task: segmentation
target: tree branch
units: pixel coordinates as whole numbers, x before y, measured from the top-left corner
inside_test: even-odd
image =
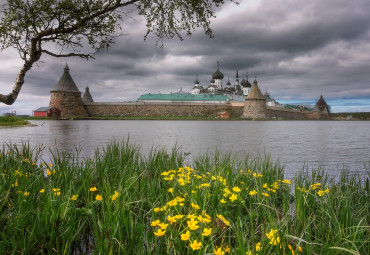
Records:
[[[92,54],[80,54],[76,53],[62,54],[58,54],[51,52],[47,50],[41,50],[42,53],[45,53],[54,57],[79,57],[84,58],[88,60],[90,58],[95,59]]]

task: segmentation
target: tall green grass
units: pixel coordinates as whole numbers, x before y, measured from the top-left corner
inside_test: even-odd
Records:
[[[27,145],[19,146],[12,145],[4,146],[0,153],[0,170],[2,182],[0,186],[0,254],[207,254],[307,254],[367,254],[370,249],[370,210],[368,176],[351,175],[344,170],[336,180],[320,169],[311,173],[302,170],[291,180],[285,180],[283,167],[271,161],[269,157],[240,159],[231,154],[221,155],[217,153],[200,156],[194,160],[191,166],[183,167],[185,159],[179,149],[175,148],[169,153],[161,149],[153,149],[146,157],[140,152],[140,148],[126,141],[112,143],[101,151],[97,150],[94,157],[82,161],[68,153],[53,152],[52,162],[40,163],[41,150]],[[188,231],[191,214],[195,216],[199,228]],[[167,225],[162,236],[156,236],[161,226],[155,225],[156,220]],[[189,239],[183,241],[181,236],[187,232],[191,233]],[[192,249],[194,240],[202,244],[198,249]],[[176,222],[171,223],[170,218],[180,214]],[[202,235],[206,229],[211,229],[211,235]]]
[[[9,126],[26,125],[30,123],[26,120],[22,118],[14,116],[0,116],[0,126]]]

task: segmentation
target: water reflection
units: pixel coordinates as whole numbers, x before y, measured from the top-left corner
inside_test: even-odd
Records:
[[[159,121],[145,120],[137,121],[133,120],[89,121],[32,121],[37,127],[0,128],[0,143],[20,143],[29,141],[32,146],[42,145],[53,150],[72,152],[77,148],[82,148],[80,157],[93,157],[96,148],[101,148],[114,139],[119,141],[129,138],[132,143],[140,146],[143,153],[148,153],[152,147],[166,148],[169,152],[175,145],[180,146],[183,152],[189,153],[193,157],[207,153],[213,153],[216,149],[221,152],[233,152],[241,156],[248,154],[252,156],[270,154],[273,160],[279,160],[285,165],[288,173],[292,174],[306,165],[311,169],[322,165],[331,172],[337,172],[345,166],[350,166],[350,170],[365,172],[364,162],[370,162],[370,151],[369,147],[370,135],[370,122],[305,121]]]

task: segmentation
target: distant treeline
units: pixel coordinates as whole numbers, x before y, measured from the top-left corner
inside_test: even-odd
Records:
[[[370,112],[344,112],[342,113],[332,113],[331,115],[332,119],[341,118],[350,118],[355,119],[370,120]]]

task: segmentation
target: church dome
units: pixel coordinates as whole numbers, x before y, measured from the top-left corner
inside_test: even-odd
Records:
[[[241,85],[244,87],[249,87],[250,88],[252,86],[250,82],[249,83],[248,79]]]
[[[217,62],[217,66],[218,66],[216,71],[217,72],[213,73],[212,78],[215,79],[223,79],[224,77],[223,73],[219,70],[219,62]]]
[[[230,86],[231,84],[229,80],[226,84],[226,85]]]
[[[213,72],[212,78],[215,79],[223,79],[224,77],[223,73],[219,71],[221,70],[217,69],[217,70],[214,74]]]

